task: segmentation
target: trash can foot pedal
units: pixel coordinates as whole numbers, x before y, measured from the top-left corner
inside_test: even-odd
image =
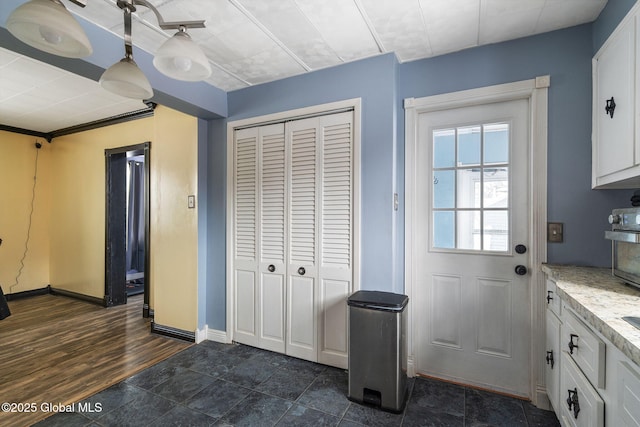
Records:
[[[381,392],[365,388],[364,387],[363,394],[363,403],[370,405],[376,406],[380,407],[382,402],[381,396]]]

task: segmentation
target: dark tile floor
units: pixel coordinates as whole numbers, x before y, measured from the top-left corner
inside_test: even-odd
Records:
[[[346,371],[240,345],[226,345],[208,341],[187,349],[156,365],[77,404],[76,412],[59,413],[40,422],[37,426],[231,426],[362,426],[559,426],[555,413],[537,409],[529,403],[495,394],[423,378],[410,379],[409,384],[409,399],[403,414],[394,414],[351,402],[347,398],[348,376]]]

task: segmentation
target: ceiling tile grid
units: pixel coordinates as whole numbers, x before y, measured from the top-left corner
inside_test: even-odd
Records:
[[[190,36],[200,45],[212,64],[213,71],[207,82],[224,90],[229,91],[388,52],[394,52],[401,63],[457,51],[471,47],[513,39],[593,21],[606,4],[606,0],[365,0],[272,0],[149,0],[157,9],[165,21],[190,20],[206,20],[206,29],[189,29]],[[148,8],[139,5],[134,14],[132,36],[135,46],[153,54],[172,33],[160,29],[155,14]],[[89,0],[86,8],[70,7],[73,12],[121,37],[123,32],[122,11],[116,6],[116,0]]]
[[[590,22],[596,19],[608,0],[392,0],[280,0],[147,0],[157,8],[165,21],[206,20],[206,29],[189,29],[190,36],[202,47],[212,66],[212,75],[205,81],[225,91],[230,91],[393,51],[400,62],[417,60],[486,44],[505,41]],[[21,56],[0,48],[0,123],[46,132],[77,124],[143,108],[142,103],[108,94],[95,82]],[[115,0],[87,0],[87,6],[82,8],[67,0],[62,0],[66,7],[75,14],[123,39],[123,14]],[[175,31],[162,31],[153,11],[139,5],[133,16],[132,40],[136,48],[153,54]]]

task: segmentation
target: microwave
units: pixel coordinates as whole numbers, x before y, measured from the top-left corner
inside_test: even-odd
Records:
[[[614,209],[609,217],[609,221],[612,229],[605,232],[605,238],[612,240],[612,271],[613,275],[622,279],[627,283],[640,289],[640,207],[636,208]]]

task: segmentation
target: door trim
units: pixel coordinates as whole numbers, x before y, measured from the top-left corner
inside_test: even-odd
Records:
[[[530,396],[534,405],[543,406],[548,405],[544,374],[544,361],[539,355],[544,345],[544,298],[545,280],[539,266],[546,261],[547,254],[546,239],[547,205],[547,153],[548,89],[550,85],[550,75],[528,80],[419,98],[408,98],[404,99],[405,119],[405,291],[410,299],[417,294],[414,289],[417,275],[417,265],[413,259],[416,248],[421,242],[414,237],[414,220],[419,215],[413,202],[416,196],[415,172],[417,167],[415,162],[418,139],[417,128],[419,115],[423,113],[511,100],[528,99],[530,107],[530,146],[529,158],[531,175],[529,182],[530,190],[529,195],[532,208],[529,260],[531,278],[530,295],[531,309],[530,376]],[[409,310],[408,343],[408,375],[416,376],[416,333],[414,313],[410,305]]]
[[[234,180],[233,176],[234,162],[234,133],[237,129],[289,121],[297,119],[320,115],[327,115],[347,109],[353,109],[353,157],[354,161],[353,184],[353,257],[352,261],[353,291],[360,290],[360,248],[361,238],[360,234],[361,196],[361,98],[355,98],[347,100],[307,107],[227,122],[227,148],[226,227],[226,317],[226,335],[228,342],[232,342],[234,338],[234,295],[232,274],[234,270],[233,243],[233,231],[234,205],[233,192]]]
[[[110,166],[111,156],[121,154],[125,156],[127,152],[134,151],[143,151],[144,157],[144,179],[145,195],[144,199],[145,237],[144,287],[143,304],[143,317],[147,318],[151,316],[150,301],[150,254],[151,252],[150,237],[150,154],[151,142],[145,142],[145,143],[109,149],[105,149],[105,168],[106,174],[105,181],[106,185],[105,206],[105,218],[108,219],[111,204],[109,188],[111,179],[110,174]],[[105,220],[105,295],[103,299],[106,307],[113,305],[109,297],[113,294],[112,285],[108,279],[111,268],[111,261],[107,249],[110,239],[110,233],[109,222]]]

